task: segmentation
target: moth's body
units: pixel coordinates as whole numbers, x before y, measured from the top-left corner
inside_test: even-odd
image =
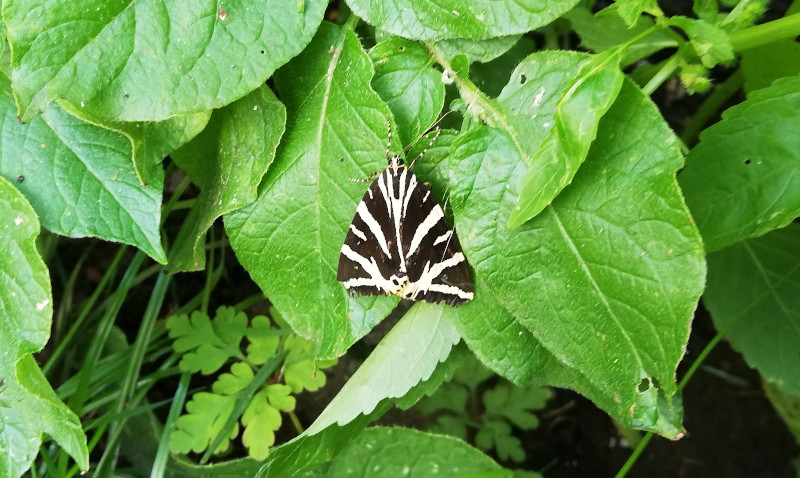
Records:
[[[397,295],[407,299],[431,302],[445,302],[451,305],[459,305],[473,298],[473,288],[464,257],[451,229],[445,221],[443,210],[431,194],[430,189],[407,168],[399,156],[390,156],[387,167],[370,186],[359,203],[341,250],[336,280],[341,281],[352,295]]]

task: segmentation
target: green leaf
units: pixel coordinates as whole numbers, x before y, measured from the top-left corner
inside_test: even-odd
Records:
[[[164,157],[189,141],[202,131],[211,116],[211,111],[175,116],[162,121],[152,122],[120,122],[107,120],[93,116],[83,109],[66,102],[57,103],[71,114],[84,121],[109,130],[123,134],[132,144],[132,160],[135,172],[141,185],[146,185],[155,179],[159,181]]]
[[[254,375],[253,370],[246,364],[242,362],[236,362],[231,367],[231,373],[222,373],[213,385],[212,389],[215,393],[227,395],[236,395],[242,391],[252,382]]]
[[[0,461],[0,476],[9,477],[21,476],[28,470],[37,454],[44,434],[56,441],[77,463],[82,470],[90,468],[85,436],[77,416],[58,398],[31,355],[41,350],[48,340],[53,310],[49,273],[35,245],[40,229],[36,214],[30,204],[11,183],[0,176],[0,258],[0,328],[0,436],[0,447],[3,451]]]
[[[484,393],[483,398],[487,416],[504,418],[517,427],[524,430],[532,429],[538,427],[539,419],[530,411],[544,408],[545,403],[552,395],[548,388],[530,387],[524,388],[514,386],[506,382],[500,384]]]
[[[236,396],[223,395],[215,393],[197,392],[186,405],[187,414],[178,418],[175,423],[175,429],[170,433],[169,448],[171,452],[176,453],[202,452],[208,448],[212,440],[222,428],[233,410],[236,400]],[[215,454],[227,450],[230,445],[230,441],[238,435],[238,425],[235,425],[217,447]]]
[[[377,3],[372,0],[347,0],[347,4],[357,16],[374,26],[398,36],[418,40],[439,40],[456,38],[485,39],[527,32],[548,24],[577,4],[578,0],[528,0],[507,3],[488,0],[476,0],[469,2],[457,0],[432,0],[422,3],[416,3],[412,0],[389,0]]]
[[[444,85],[441,80],[441,73],[432,67],[433,61],[427,51],[421,44],[396,37],[374,45],[370,52],[370,56],[374,63],[375,75],[372,80],[372,85],[391,110],[398,127],[399,136],[403,144],[408,144],[426,131],[438,117],[444,104],[445,92]]]
[[[163,181],[163,171],[160,164],[153,164],[148,186],[140,184],[132,163],[133,147],[129,136],[87,123],[69,114],[65,109],[54,103],[44,114],[27,124],[18,124],[15,106],[8,81],[0,76],[0,108],[4,134],[0,150],[0,175],[17,182],[17,186],[31,203],[45,228],[59,234],[72,237],[93,237],[135,245],[159,262],[166,263],[166,257],[160,241],[159,227]]]
[[[771,382],[764,381],[763,386],[765,394],[770,401],[777,412],[794,436],[796,441],[800,444],[800,396],[786,392]]]
[[[189,315],[170,316],[166,322],[166,326],[169,331],[169,337],[175,339],[172,348],[183,356],[179,365],[181,370],[189,372],[200,372],[207,375],[217,371],[230,358],[240,354],[239,346],[247,324],[247,316],[242,312],[237,312],[233,307],[219,307],[213,321],[204,313],[196,310]]]
[[[171,156],[177,164],[187,171],[201,190],[173,245],[169,266],[171,272],[197,270],[205,267],[205,252],[204,241],[207,231],[218,217],[252,203],[257,198],[257,188],[273,159],[281,136],[285,130],[286,110],[267,86],[263,85],[245,97],[215,112],[203,133]]]
[[[676,139],[657,111],[636,88],[627,83],[602,121],[589,155],[572,184],[539,216],[513,231],[505,227],[527,165],[514,152],[516,147],[504,132],[483,126],[461,136],[451,148],[451,196],[459,238],[479,284],[475,300],[448,314],[465,333],[464,338],[489,367],[506,372],[512,380],[523,383],[539,373],[550,383],[578,388],[626,426],[653,430],[671,437],[680,433],[680,414],[676,399],[675,369],[684,353],[691,318],[705,280],[702,244],[681,197],[673,174],[683,165]],[[553,100],[540,108],[540,117],[529,120],[533,129],[549,119],[545,113],[554,109]],[[577,61],[559,54],[566,74]],[[547,351],[543,354],[535,340]]]
[[[669,18],[669,24],[679,27],[686,33],[695,51],[699,57],[702,64],[707,68],[711,68],[718,64],[732,61],[734,58],[733,48],[727,33],[720,28],[703,20],[693,19],[681,16],[674,16]]]
[[[771,86],[751,93],[749,99],[723,112],[722,120],[701,133],[700,142],[688,155],[686,167],[679,176],[681,187],[709,251],[715,251],[750,237],[757,237],[777,228],[784,227],[800,214],[800,136],[795,133],[800,130],[800,76],[779,79]]]
[[[258,87],[280,66],[299,53],[308,43],[321,21],[327,2],[320,0],[304,0],[302,10],[293,2],[272,3],[267,0],[219,3],[211,0],[188,3],[133,2],[129,0],[88,0],[77,10],[71,0],[14,0],[4,3],[3,16],[12,50],[12,79],[23,119],[28,121],[54,98],[63,98],[75,104],[81,104],[95,116],[127,121],[161,120],[180,114],[210,110],[230,103]]]
[[[660,10],[657,4],[657,0],[616,0],[615,4],[617,13],[625,22],[629,27],[633,27],[637,23],[640,16],[645,12],[651,13],[655,15],[663,15]]]
[[[445,360],[453,347],[460,339],[459,335],[443,315],[441,306],[417,302],[390,331],[308,429],[306,433],[313,434],[335,423],[341,425],[348,423],[361,414],[369,414],[383,399],[402,397],[418,383],[429,379],[439,363]]]
[[[697,17],[705,21],[713,23],[716,19],[718,13],[719,13],[717,0],[693,0],[692,10]]]
[[[768,45],[752,48],[741,52],[740,68],[744,75],[744,89],[748,96],[755,90],[768,87],[778,78],[800,75],[800,44],[793,40],[774,42]]]
[[[486,450],[495,449],[499,458],[504,461],[509,461],[522,462],[525,458],[525,453],[519,439],[513,435],[509,424],[501,420],[493,420],[485,423],[480,427],[475,436],[475,443],[477,447]]]
[[[486,63],[477,63],[471,65],[471,78],[480,89],[483,92],[490,97],[495,97],[499,96],[502,90],[506,85],[514,70],[520,62],[538,49],[534,41],[527,37],[522,37],[512,48],[497,58]]]
[[[518,202],[509,217],[508,228],[516,228],[540,213],[564,187],[570,183],[585,158],[596,135],[599,121],[616,99],[624,78],[619,66],[625,50],[613,49],[594,56],[583,64],[566,92],[558,100],[553,118],[554,123],[531,163],[523,178]],[[540,85],[539,93],[528,108],[516,108],[516,114],[536,108],[538,99],[541,104],[546,93],[543,85],[549,72],[546,63],[550,58],[545,55],[532,55],[520,65],[499,100],[509,110],[514,111],[514,102],[529,98],[532,88],[525,88],[526,78],[530,76],[530,85]]]
[[[276,329],[272,329],[270,320],[265,316],[260,315],[252,318],[251,323],[251,328],[246,334],[250,343],[248,345],[246,350],[248,360],[255,364],[262,364],[275,355],[280,342],[280,338]]]
[[[704,304],[709,311],[716,327],[725,334],[733,347],[740,351],[749,365],[758,369],[763,377],[789,393],[800,395],[800,353],[796,344],[800,341],[800,225],[792,224],[787,227],[754,239],[745,240],[708,256],[709,272],[707,289],[704,296]]]
[[[458,55],[462,54],[466,55],[470,63],[477,62],[489,62],[499,57],[509,51],[513,46],[519,42],[521,35],[510,35],[482,40],[474,40],[459,38],[437,42],[436,45],[449,58],[453,58]]]
[[[262,460],[266,458],[270,448],[275,442],[275,431],[280,428],[282,421],[281,415],[270,397],[274,396],[287,398],[277,398],[278,404],[282,400],[291,399],[291,406],[290,410],[294,408],[294,398],[290,396],[291,390],[287,386],[276,384],[266,387],[255,395],[246,409],[241,419],[244,429],[242,440],[248,451],[249,456],[257,460]]]
[[[648,17],[640,16],[636,18],[635,24],[630,27],[623,21],[617,13],[617,6],[614,4],[594,14],[587,8],[575,8],[565,15],[575,31],[580,37],[582,46],[595,52],[602,52],[622,44],[640,34],[654,25],[654,21]],[[623,67],[629,65],[656,52],[666,48],[673,48],[678,46],[681,39],[672,29],[658,29],[632,44],[627,46],[627,50],[622,63]]]
[[[420,413],[431,414],[444,410],[448,410],[457,413],[463,413],[466,409],[469,393],[466,387],[460,384],[454,383],[445,383],[439,388],[435,394],[420,401],[416,408]]]
[[[326,375],[318,369],[329,367],[336,363],[336,359],[331,359],[319,361],[314,360],[314,344],[300,337],[294,335],[287,337],[283,347],[288,352],[283,371],[285,383],[291,388],[294,393],[299,393],[304,390],[315,391],[324,386],[326,382]]]
[[[328,476],[343,477],[399,477],[471,476],[483,473],[497,472],[504,470],[490,458],[459,439],[403,428],[394,428],[374,427],[364,431],[343,450],[333,461]],[[494,474],[490,476],[511,476],[510,472]]]
[[[291,119],[273,165],[262,182],[256,203],[225,215],[225,226],[238,259],[296,333],[316,343],[320,359],[338,356],[388,314],[398,300],[392,297],[372,297],[350,298],[342,284],[336,281],[336,272],[341,245],[358,203],[366,188],[363,184],[349,182],[348,178],[366,177],[371,172],[385,168],[386,121],[390,111],[370,86],[372,71],[369,59],[352,31],[323,23],[311,46],[275,75],[278,87]]]

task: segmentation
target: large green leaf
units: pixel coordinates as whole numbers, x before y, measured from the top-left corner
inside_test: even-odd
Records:
[[[699,144],[689,153],[686,166],[679,178],[688,205],[699,227],[708,250],[715,251],[747,238],[760,236],[774,229],[785,226],[800,214],[800,134],[800,75],[777,80],[770,87],[752,92],[748,100],[723,112],[723,119],[703,132]]]
[[[209,124],[202,134],[173,154],[172,158],[191,175],[193,180],[201,190],[173,245],[173,253],[169,265],[171,271],[201,270],[205,264],[205,254],[204,241],[206,233],[217,217],[252,203],[257,198],[257,188],[273,159],[279,141],[285,127],[286,115],[285,109],[268,87],[262,86],[245,97],[219,110],[215,111]]]
[[[773,42],[767,45],[748,49],[741,53],[741,70],[744,75],[744,89],[748,94],[753,91],[770,86],[776,79],[788,76],[797,76],[800,72],[800,44],[793,39],[777,42]]]
[[[625,50],[611,49],[594,56],[581,64],[568,89],[557,100],[551,121],[542,120],[537,123],[545,129],[550,127],[549,132],[533,157],[522,181],[519,200],[509,216],[509,228],[517,227],[541,212],[560,191],[571,182],[578,169],[583,162],[596,135],[599,120],[611,106],[620,90],[624,76],[618,67]],[[551,70],[546,63],[557,59],[564,61],[559,55],[545,54],[534,54],[521,63],[498,99],[501,107],[514,116],[515,125],[509,131],[524,130],[521,124],[523,115],[546,116],[547,107],[542,107],[546,97],[559,93],[558,79],[563,82],[565,78],[550,77]],[[519,153],[525,158],[530,150],[531,142],[523,137],[511,134]],[[574,67],[577,63],[574,55],[567,63]],[[546,89],[555,82],[555,88]]]
[[[48,271],[36,248],[36,240],[40,230],[36,214],[28,202],[10,182],[0,176],[0,255],[3,259],[0,263],[0,421],[0,476],[7,477],[21,476],[30,466],[39,451],[43,434],[47,434],[76,460],[81,469],[88,469],[88,454],[86,439],[77,416],[56,396],[31,354],[40,351],[46,343],[49,336],[53,307]]]
[[[70,0],[9,0],[3,4],[3,16],[12,50],[13,85],[23,119],[28,121],[54,98],[64,98],[102,117],[123,120],[162,120],[178,114],[214,109],[240,98],[264,82],[275,70],[301,51],[317,29],[327,4],[324,0],[284,1],[220,2],[209,0],[190,2],[165,2],[161,0],[85,0],[79,6]]]
[[[483,473],[495,472],[490,476],[509,477],[514,475],[509,471],[503,472],[503,468],[486,455],[458,438],[403,428],[376,427],[365,430],[354,440],[333,460],[326,476],[337,477],[361,477],[368,476],[376,478],[384,477],[391,478],[402,476],[412,478],[471,476]]]
[[[45,228],[53,232],[72,237],[89,236],[135,245],[162,264],[167,261],[160,240],[159,227],[163,181],[163,170],[156,154],[164,145],[150,148],[142,161],[149,164],[151,182],[141,185],[133,166],[134,145],[145,148],[141,143],[135,143],[130,136],[82,121],[55,103],[42,115],[33,119],[29,124],[18,124],[16,110],[8,82],[0,76],[0,118],[2,122],[3,140],[0,144],[0,175],[17,182],[17,186],[32,204]]]
[[[325,23],[305,52],[277,73],[276,82],[289,114],[290,121],[273,165],[262,182],[256,203],[225,216],[225,223],[233,248],[242,264],[295,331],[318,344],[320,358],[340,355],[356,340],[365,334],[393,308],[398,299],[387,297],[350,298],[342,285],[335,280],[340,249],[358,201],[367,188],[364,184],[348,182],[348,178],[365,178],[369,173],[386,168],[385,148],[389,110],[370,86],[373,72],[370,61],[352,30]],[[392,148],[399,151],[399,143],[395,141]]]
[[[675,138],[654,106],[628,83],[603,119],[588,157],[572,184],[540,215],[513,231],[505,226],[528,165],[516,152],[516,146],[504,130],[481,126],[460,137],[451,147],[452,198],[458,233],[467,258],[476,271],[475,282],[485,289],[476,294],[476,300],[457,309],[456,318],[468,341],[480,347],[479,354],[495,370],[508,369],[519,383],[535,372],[530,366],[534,343],[524,328],[559,362],[554,370],[545,364],[543,373],[557,383],[576,381],[575,374],[584,376],[576,387],[625,424],[675,437],[679,432],[679,407],[676,402],[675,370],[684,353],[692,315],[704,283],[703,248],[682,199],[673,174],[683,165]],[[492,301],[509,313],[499,314],[496,324],[488,314],[478,329],[469,322]],[[578,66],[580,57],[562,57],[547,76],[567,75]],[[540,109],[541,116],[529,120],[531,129],[550,119],[555,106],[552,100]],[[510,331],[491,340],[477,336],[492,326]],[[572,370],[571,375],[562,373],[565,366]],[[522,344],[512,343],[515,333]]]
[[[499,2],[492,0],[475,0],[468,2],[460,0],[430,0],[423,2],[412,0],[387,0],[379,2],[372,0],[346,0],[348,4],[355,14],[371,24],[395,35],[411,39],[424,40],[438,40],[454,38],[484,39],[527,32],[548,24],[577,4],[579,0],[521,0],[513,2]]]
[[[800,225],[793,224],[781,230],[777,230],[758,238],[745,240],[708,256],[709,273],[707,289],[704,296],[704,304],[709,311],[718,330],[723,331],[734,347],[741,352],[749,365],[758,369],[766,380],[774,383],[785,391],[796,395],[800,394],[800,303]]]
[[[443,307],[421,302],[414,305],[386,336],[315,421],[308,429],[307,433],[314,434],[334,424],[344,425],[359,416],[369,414],[384,399],[402,397],[416,385],[429,379],[439,363],[448,357],[452,348],[460,339],[459,334],[444,316]]]
[[[370,51],[370,55],[375,65],[375,75],[371,83],[376,91],[390,107],[399,130],[399,136],[403,143],[408,144],[422,134],[438,117],[444,104],[445,94],[444,85],[441,80],[441,73],[432,67],[433,61],[427,51],[421,44],[396,37],[376,44]]]

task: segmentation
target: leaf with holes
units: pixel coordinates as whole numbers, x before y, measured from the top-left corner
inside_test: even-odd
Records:
[[[352,30],[324,23],[311,45],[276,75],[278,89],[291,118],[274,163],[259,188],[259,196],[252,205],[225,215],[225,226],[237,257],[295,332],[316,343],[320,359],[338,356],[386,315],[397,302],[397,298],[383,297],[351,298],[335,277],[340,249],[357,204],[365,189],[364,184],[348,182],[348,178],[361,178],[386,167],[385,150],[389,109],[371,87],[372,69],[370,61]]]
[[[688,154],[686,167],[678,177],[688,205],[697,223],[709,251],[716,251],[746,238],[760,236],[774,229],[784,227],[800,214],[800,135],[795,134],[800,128],[800,75],[777,80],[771,87],[752,92],[748,100],[725,111],[722,120],[702,132],[699,143]]]
[[[78,417],[58,398],[31,354],[41,351],[48,340],[53,310],[53,302],[48,271],[37,249],[36,242],[40,229],[36,214],[30,204],[10,182],[0,176],[0,258],[0,332],[0,406],[0,449],[4,451],[0,463],[0,476],[8,477],[21,476],[28,470],[39,451],[44,434],[49,436],[74,458],[82,470],[90,468],[86,439]]]
[[[624,55],[624,49],[611,49],[593,56],[582,64],[564,94],[558,99],[552,120],[548,134],[530,162],[530,166],[523,176],[519,199],[509,216],[509,228],[516,228],[542,211],[559,192],[570,183],[588,153],[590,146],[596,135],[599,121],[614,102],[621,87],[624,76],[618,67]],[[535,72],[548,68],[537,64],[541,59],[552,59],[546,55],[533,55],[523,61],[512,76],[512,80],[500,96],[499,104],[519,117],[523,114],[541,115],[537,108],[548,94],[543,82],[539,82]],[[520,152],[530,147],[530,143],[515,135],[514,139]],[[538,93],[530,103],[531,93],[538,89]],[[530,78],[529,83],[520,85],[526,77]]]
[[[579,389],[627,426],[652,430],[670,437],[680,434],[680,408],[676,395],[675,370],[684,353],[691,318],[705,280],[702,244],[683,202],[673,174],[683,165],[676,139],[654,107],[631,84],[625,84],[618,99],[601,120],[596,140],[575,179],[538,217],[511,231],[505,226],[527,166],[506,132],[482,126],[461,136],[451,147],[451,196],[459,238],[480,284],[474,302],[448,313],[484,362],[518,383],[530,382],[537,374],[543,382]],[[549,84],[565,83],[580,63],[580,58],[545,52],[551,57],[539,73]],[[539,116],[530,121],[532,130],[551,120],[556,101],[542,102]]]
[[[230,103],[258,87],[279,67],[303,50],[317,29],[328,3],[322,0],[303,0],[301,9],[296,2],[272,2],[265,0],[220,3],[208,0],[193,2],[168,2],[117,0],[87,0],[77,9],[71,0],[14,0],[4,3],[3,16],[12,50],[12,79],[23,119],[28,121],[54,98],[63,98],[99,117],[128,121],[146,121],[161,120],[180,114],[210,110]]]

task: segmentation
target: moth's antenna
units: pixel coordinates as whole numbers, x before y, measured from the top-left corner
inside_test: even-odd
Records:
[[[435,134],[427,147],[416,157],[412,161],[408,167],[409,171],[412,169],[416,161],[422,157],[434,143],[441,133],[441,129],[437,125],[435,128]]]
[[[386,158],[388,162],[390,160],[391,138],[392,133],[391,126],[391,119],[387,117],[387,139]]]
[[[437,128],[444,118],[445,118],[450,114],[456,111],[451,110],[446,112],[427,129],[420,135],[408,144],[402,151],[402,155],[404,155],[423,138],[427,134],[431,131]]]

